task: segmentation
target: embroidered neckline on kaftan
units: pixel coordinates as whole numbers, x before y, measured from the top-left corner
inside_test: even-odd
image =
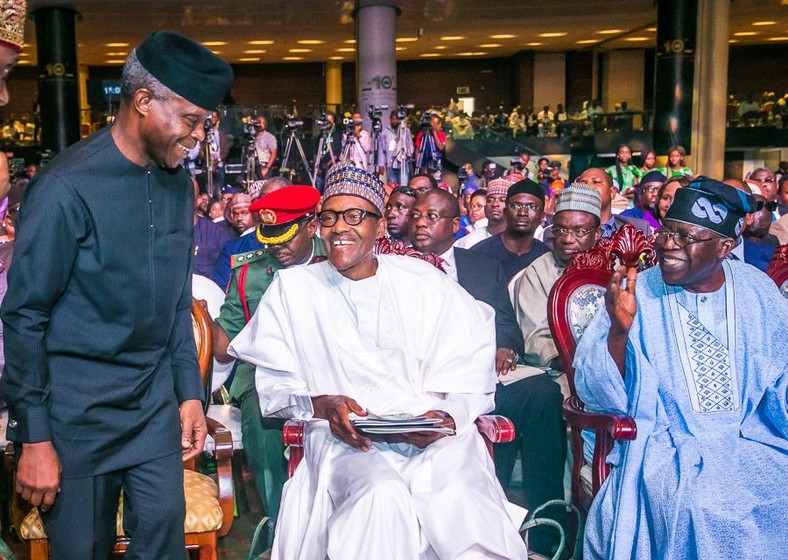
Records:
[[[724,287],[727,318],[728,347],[718,340],[702,322],[699,318],[678,301],[677,296],[681,291],[679,287],[666,286],[667,297],[669,302],[679,355],[692,407],[696,412],[705,413],[731,412],[740,409],[739,392],[735,353],[736,344],[733,278],[726,263],[723,263],[726,279]]]

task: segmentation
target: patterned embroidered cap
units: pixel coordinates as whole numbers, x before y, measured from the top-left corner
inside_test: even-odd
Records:
[[[359,168],[351,161],[337,163],[331,168],[326,179],[323,197],[324,201],[334,196],[341,195],[351,195],[364,199],[371,203],[382,216],[384,209],[384,187],[382,182],[375,176],[365,170]]]
[[[558,193],[555,214],[564,211],[580,211],[589,213],[600,219],[601,213],[601,196],[598,191],[581,182],[575,182],[565,189]]]
[[[506,178],[497,178],[490,181],[487,185],[487,195],[502,195],[506,196],[508,192],[509,188],[514,182]]]
[[[755,212],[757,208],[757,202],[753,195],[710,178],[700,176],[695,179],[686,187],[677,190],[674,196],[674,201],[670,208],[665,215],[665,219],[696,225],[708,229],[728,238],[737,238],[741,232],[743,226],[745,214]]]
[[[0,45],[5,46],[17,52],[21,51],[24,40],[24,30],[26,18],[26,0],[0,0]]]

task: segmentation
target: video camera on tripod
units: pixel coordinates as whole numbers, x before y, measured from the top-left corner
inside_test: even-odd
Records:
[[[327,115],[324,110],[315,120],[315,124],[317,128],[321,131],[328,131],[332,128],[333,124],[327,119]]]
[[[258,118],[253,116],[241,117],[243,137],[246,143],[253,143],[256,136],[262,129],[258,122]]]
[[[284,123],[284,129],[287,131],[298,131],[302,129],[304,125],[304,121],[298,118],[294,115],[288,114]]]
[[[397,107],[397,116],[398,120],[403,121],[407,117],[408,111],[415,108],[415,104],[398,104]]]
[[[431,120],[434,114],[434,113],[425,111],[422,115],[419,124],[419,130],[426,130],[430,129],[432,125]]]
[[[364,122],[360,120],[354,120],[356,119],[345,117],[347,118],[343,118],[343,125],[346,127],[352,127],[358,125],[360,125]]]
[[[382,118],[383,112],[389,109],[389,105],[383,105],[377,106],[373,105],[369,105],[368,110],[368,115],[371,120],[372,126],[372,130],[376,132],[382,131]]]

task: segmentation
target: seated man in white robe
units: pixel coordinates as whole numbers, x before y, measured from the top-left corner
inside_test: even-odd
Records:
[[[494,408],[496,342],[493,309],[476,301],[446,275],[419,259],[392,255],[372,256],[374,240],[384,234],[382,182],[365,171],[343,163],[334,167],[327,179],[319,221],[328,249],[328,261],[298,270],[279,270],[248,326],[231,343],[230,350],[236,357],[257,366],[256,384],[264,416],[310,419],[305,438],[305,457],[284,490],[273,550],[273,559],[484,559],[526,559],[527,550],[517,531],[525,511],[507,502],[482,439],[474,425],[474,419]],[[369,415],[414,414],[436,419],[453,434],[424,431],[401,435],[371,435],[355,429],[351,419]]]
[[[788,494],[785,489],[785,474],[788,470],[788,344],[788,305],[770,279],[751,265],[726,259],[742,229],[745,214],[757,208],[754,196],[701,176],[679,191],[655,239],[659,265],[636,275],[635,269],[615,272],[606,292],[605,303],[580,339],[575,358],[577,392],[589,409],[631,415],[637,423],[637,438],[614,449],[607,460],[615,466],[592,504],[586,526],[584,556],[588,559],[673,559],[692,560],[745,558],[788,559]]]

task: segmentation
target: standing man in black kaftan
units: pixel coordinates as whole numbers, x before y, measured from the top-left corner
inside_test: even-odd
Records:
[[[130,54],[123,71],[121,106],[114,125],[67,149],[30,184],[23,200],[18,223],[16,257],[9,273],[9,290],[0,312],[5,330],[6,365],[0,390],[10,409],[8,439],[15,442],[19,451],[16,490],[41,509],[54,559],[107,560],[114,541],[116,508],[120,489],[124,491],[124,525],[131,538],[127,559],[184,559],[184,503],[181,460],[198,455],[206,437],[201,384],[190,317],[193,189],[188,175],[179,164],[197,142],[204,139],[204,120],[222,99],[232,80],[231,67],[203,47],[171,32],[155,32]]]

